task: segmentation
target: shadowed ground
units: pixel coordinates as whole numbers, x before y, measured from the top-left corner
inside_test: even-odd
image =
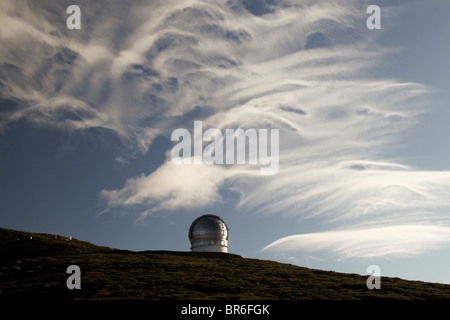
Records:
[[[367,276],[310,269],[272,261],[244,258],[238,255],[223,253],[204,253],[161,251],[151,251],[135,252],[97,246],[87,242],[74,239],[70,241],[61,235],[57,240],[54,235],[15,231],[8,229],[0,229],[0,299],[84,299],[95,300],[114,299],[137,300],[189,300],[196,299],[229,300],[248,300],[359,299],[450,299],[450,285],[412,281],[395,278],[381,277],[381,290],[369,290],[366,285]],[[67,267],[74,264],[81,268],[81,290],[69,290],[66,285],[66,281],[70,275],[66,273]]]

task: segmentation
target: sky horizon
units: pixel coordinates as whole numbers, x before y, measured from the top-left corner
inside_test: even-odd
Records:
[[[3,1],[0,5],[0,142],[0,226],[23,231],[61,234],[105,246],[135,251],[154,250],[189,251],[188,230],[191,223],[202,214],[218,214],[230,228],[229,251],[248,258],[267,259],[312,268],[365,275],[368,265],[378,265],[383,276],[450,284],[450,133],[450,65],[448,61],[450,4],[440,0],[386,1],[239,0],[221,1],[77,1],[40,1]],[[254,155],[257,163],[238,163],[239,154],[231,156],[225,140],[227,130],[253,130],[259,146],[249,143],[247,157]],[[182,138],[173,132],[191,133],[192,153],[183,165],[174,163],[173,150]],[[201,153],[203,162],[196,165],[195,126],[202,123],[203,152],[214,146],[214,154]],[[369,5],[380,7],[380,29],[368,29]],[[266,175],[259,169],[270,166],[260,152],[263,145],[272,155],[273,171]],[[80,29],[68,27],[72,21],[71,4],[80,7]],[[221,155],[224,164],[207,164],[208,160]]]

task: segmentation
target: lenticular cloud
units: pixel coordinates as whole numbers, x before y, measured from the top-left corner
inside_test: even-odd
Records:
[[[320,255],[324,253],[331,254],[338,260],[350,258],[396,258],[417,255],[450,243],[450,228],[441,226],[423,225],[399,225],[395,226],[387,226],[349,230],[333,231],[289,236],[280,239],[266,246],[263,250],[273,250],[291,252],[311,253]]]

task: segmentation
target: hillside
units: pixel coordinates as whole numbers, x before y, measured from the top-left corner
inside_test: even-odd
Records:
[[[17,231],[1,228],[0,233],[0,254],[2,258],[0,266],[0,299],[36,299],[51,300],[55,299],[108,300],[114,299],[137,300],[191,300],[195,299],[210,300],[271,300],[352,299],[450,299],[450,285],[402,280],[404,279],[383,277],[381,283],[381,290],[369,290],[366,286],[367,276],[340,273],[310,269],[271,261],[244,258],[235,254],[158,251],[133,252],[97,246],[88,242],[52,235]],[[70,275],[66,272],[68,265],[78,265],[81,270],[81,290],[69,290],[66,285],[66,281]]]

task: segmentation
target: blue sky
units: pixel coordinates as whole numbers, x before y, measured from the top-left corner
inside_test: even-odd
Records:
[[[12,229],[68,235],[100,245],[132,250],[189,250],[188,231],[191,222],[200,215],[208,213],[220,215],[230,227],[229,251],[246,257],[275,260],[318,269],[365,274],[368,265],[378,264],[382,275],[436,282],[450,283],[450,188],[449,107],[450,65],[448,61],[450,4],[445,1],[264,1],[177,1],[77,2],[81,10],[81,30],[68,30],[66,25],[68,1],[2,1],[0,8],[0,226]],[[175,165],[170,161],[171,133],[179,127],[192,131],[195,120],[202,121],[204,128],[233,129],[280,129],[280,167],[277,175],[259,176],[259,165]],[[368,30],[366,9],[371,3],[381,6],[381,30]]]

